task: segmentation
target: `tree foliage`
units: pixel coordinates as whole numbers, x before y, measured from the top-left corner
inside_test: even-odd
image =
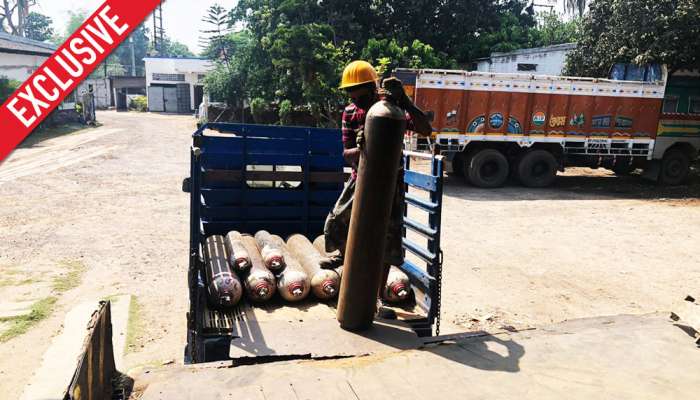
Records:
[[[253,99],[262,99],[279,115],[289,119],[290,110],[306,112],[318,126],[337,126],[339,114],[348,98],[338,88],[341,73],[345,65],[353,59],[365,59],[377,66],[381,73],[389,73],[397,67],[424,68],[464,68],[477,58],[487,56],[493,51],[507,51],[534,45],[559,43],[569,40],[568,30],[554,23],[554,17],[547,20],[546,29],[540,33],[531,3],[523,0],[359,0],[352,2],[345,0],[239,0],[224,18],[223,7],[211,7],[203,20],[209,24],[202,37],[207,43],[204,54],[217,61],[217,69],[205,79],[205,85],[212,98],[226,101],[238,110],[233,114],[243,115],[242,110]],[[239,32],[230,33],[235,27]]]
[[[636,64],[659,63],[668,65],[671,70],[698,66],[700,62],[700,0],[594,0],[589,6],[589,11],[583,18],[577,47],[567,58],[565,73],[573,75],[603,77],[607,75],[610,67],[617,62],[631,62]]]
[[[27,17],[24,28],[25,37],[39,41],[48,41],[54,36],[54,30],[52,26],[52,18],[36,12],[30,12]]]

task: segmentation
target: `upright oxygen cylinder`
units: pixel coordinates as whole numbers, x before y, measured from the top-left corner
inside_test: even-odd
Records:
[[[300,301],[306,298],[310,292],[310,278],[301,265],[290,253],[283,242],[281,249],[286,265],[285,269],[277,275],[277,288],[280,295],[286,300],[292,302]]]
[[[226,235],[225,240],[226,248],[228,252],[229,263],[232,269],[237,272],[247,272],[251,267],[251,260],[249,254],[249,250],[243,245],[242,236],[238,231],[231,231]]]
[[[399,303],[407,300],[409,297],[412,291],[409,278],[404,272],[395,266],[391,266],[388,276],[386,284],[382,293],[382,297],[387,301],[393,303]]]
[[[272,235],[263,229],[255,234],[256,241],[266,267],[272,272],[277,273],[285,268],[286,265],[282,249],[284,246],[284,241],[278,235]]]
[[[319,262],[322,256],[309,240],[305,236],[298,234],[293,234],[287,240],[287,247],[292,256],[298,260],[311,279],[311,290],[318,299],[327,300],[335,297],[338,293],[340,282],[340,277],[334,270],[321,268]]]
[[[344,268],[338,305],[337,318],[342,328],[349,330],[365,330],[371,327],[376,310],[377,298],[381,284],[388,226],[391,209],[397,183],[399,163],[401,159],[402,143],[406,126],[405,111],[384,99],[373,105],[368,112],[365,124],[365,141],[360,156],[349,231],[345,252]]]
[[[313,245],[320,254],[325,257],[341,257],[340,252],[337,250],[329,254],[326,250],[325,245],[325,235],[320,235],[314,240]],[[343,269],[342,265],[341,265],[333,269],[338,275],[342,280],[342,273]]]
[[[276,290],[276,280],[273,274],[265,266],[261,255],[257,247],[256,241],[252,236],[246,235],[242,235],[241,239],[241,243],[249,256],[251,266],[248,272],[244,276],[244,287],[247,295],[252,301],[260,303],[267,301],[273,296]]]
[[[235,306],[241,298],[243,291],[241,283],[238,277],[232,271],[228,263],[224,236],[215,235],[208,237],[205,241],[204,251],[205,271],[209,301],[212,306],[216,308],[225,308]]]

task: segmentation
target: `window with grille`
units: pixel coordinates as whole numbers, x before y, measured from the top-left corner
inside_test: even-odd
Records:
[[[537,69],[537,64],[523,64],[519,63],[518,65],[517,63],[517,70],[520,71],[536,71]]]
[[[692,114],[700,114],[700,97],[690,97],[689,100],[689,108],[688,112]]]
[[[679,100],[677,96],[668,96],[664,98],[663,107],[663,112],[666,113],[675,113],[677,112]]]
[[[184,82],[185,80],[185,75],[183,74],[171,74],[157,73],[153,73],[151,78],[155,81],[169,81]]]

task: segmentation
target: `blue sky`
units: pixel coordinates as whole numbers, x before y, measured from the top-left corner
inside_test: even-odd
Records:
[[[205,29],[205,25],[200,21],[209,6],[217,3],[229,9],[236,5],[236,0],[166,0],[163,4],[163,23],[167,35],[174,39],[187,45],[191,51],[197,53],[201,50],[198,44],[201,29]],[[31,9],[53,18],[55,30],[62,32],[65,28],[68,18],[68,10],[74,10],[85,9],[90,13],[94,12],[105,0],[38,0],[36,6]],[[152,31],[152,23],[149,17],[147,24]]]

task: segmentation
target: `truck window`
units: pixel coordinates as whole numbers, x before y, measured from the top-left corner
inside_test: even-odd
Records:
[[[669,96],[667,95],[664,99],[662,112],[665,113],[674,113],[678,112],[678,106],[679,100],[678,96]]]
[[[689,108],[688,112],[692,114],[700,114],[700,97],[690,97],[689,100]]]

